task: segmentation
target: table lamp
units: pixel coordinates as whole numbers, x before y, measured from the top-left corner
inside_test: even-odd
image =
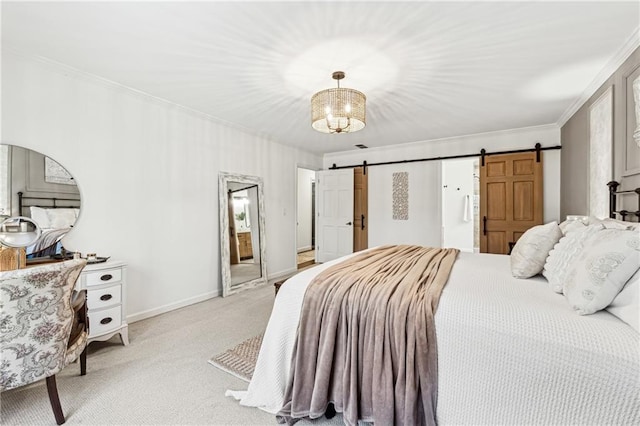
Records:
[[[28,217],[17,216],[8,218],[0,223],[0,271],[5,271],[24,268],[26,265],[26,248],[36,243],[40,237],[42,232],[37,223]]]

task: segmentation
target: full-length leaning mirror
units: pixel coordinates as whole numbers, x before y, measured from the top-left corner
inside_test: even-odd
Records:
[[[221,267],[224,297],[254,286],[266,283],[266,253],[263,184],[261,177],[234,174],[221,172],[219,176]]]

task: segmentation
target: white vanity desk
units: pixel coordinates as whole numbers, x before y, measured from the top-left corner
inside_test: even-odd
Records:
[[[125,296],[126,274],[126,264],[119,261],[108,261],[103,263],[89,264],[85,266],[76,285],[77,290],[86,290],[88,326],[88,342],[108,340],[116,334],[120,334],[123,345],[129,345],[128,334],[128,325],[126,321]]]

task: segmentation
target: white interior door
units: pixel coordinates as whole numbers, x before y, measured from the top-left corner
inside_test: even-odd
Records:
[[[338,170],[319,171],[316,175],[316,184],[318,200],[317,219],[317,262],[326,262],[353,252],[353,215],[354,191],[353,168],[352,169]]]

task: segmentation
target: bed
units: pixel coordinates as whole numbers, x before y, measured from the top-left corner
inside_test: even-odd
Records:
[[[441,297],[435,319],[438,378],[436,421],[440,424],[640,424],[640,333],[605,309],[590,315],[577,315],[568,304],[564,296],[551,291],[548,281],[540,275],[525,280],[512,277],[509,255],[459,253]],[[264,337],[253,378],[247,391],[228,391],[244,405],[256,407],[277,414],[284,404],[302,304],[306,289],[315,276],[345,259],[338,259],[304,271],[288,280],[279,290]],[[640,279],[638,271],[629,281]]]
[[[18,207],[19,215],[29,217],[35,221],[40,227],[42,231],[41,237],[34,245],[27,248],[27,255],[29,258],[50,256],[59,253],[61,246],[61,240],[71,229],[78,217],[80,206],[80,198],[45,197],[37,195],[30,195],[22,192],[18,192]]]

